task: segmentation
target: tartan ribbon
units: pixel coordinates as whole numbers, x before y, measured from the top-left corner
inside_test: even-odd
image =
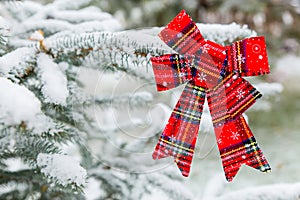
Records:
[[[183,176],[188,176],[190,171],[193,156],[202,114],[205,98],[207,98],[210,112],[212,117],[215,134],[226,178],[228,181],[232,181],[242,164],[244,164],[264,172],[270,171],[270,167],[254,137],[242,114],[262,96],[243,76],[255,76],[270,73],[264,37],[261,36],[248,38],[235,42],[229,46],[222,46],[209,40],[205,40],[196,25],[187,13],[183,10],[159,33],[159,37],[169,46],[178,53],[174,54],[168,54],[151,58],[153,68],[158,91],[163,91],[171,89],[183,84],[186,84],[184,89],[161,135],[152,155],[153,159],[160,159],[168,156],[172,156]]]

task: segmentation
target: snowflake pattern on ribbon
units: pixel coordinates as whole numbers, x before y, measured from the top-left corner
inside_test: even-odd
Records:
[[[204,39],[196,25],[183,9],[159,34],[159,37],[170,47],[178,53],[164,55],[151,58],[153,68],[158,91],[163,91],[171,89],[183,84],[186,85],[161,135],[152,155],[153,159],[160,159],[169,156],[173,157],[183,176],[189,175],[191,165],[200,124],[205,98],[207,98],[209,108],[213,123],[216,138],[226,178],[228,181],[232,181],[243,163],[263,172],[269,172],[271,169],[242,114],[263,95],[247,81],[242,76],[256,76],[266,74],[270,72],[267,55],[265,41],[263,36],[247,38],[243,40],[235,42],[228,46],[222,46],[214,42]]]

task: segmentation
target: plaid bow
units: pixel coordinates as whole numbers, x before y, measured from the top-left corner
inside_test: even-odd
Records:
[[[182,84],[186,83],[185,87],[171,115],[167,124],[160,137],[152,156],[156,159],[172,156],[183,176],[188,176],[189,174],[203,109],[203,105],[206,97],[208,102],[218,146],[225,174],[227,180],[231,181],[237,173],[241,165],[244,164],[264,172],[270,171],[270,167],[254,137],[242,114],[246,110],[259,98],[263,95],[241,76],[255,76],[269,73],[269,68],[264,37],[253,37],[238,41],[229,46],[223,46],[208,40],[204,39],[196,25],[183,9],[159,34],[159,37],[178,54],[169,54],[151,58],[158,91],[168,90],[176,87]]]

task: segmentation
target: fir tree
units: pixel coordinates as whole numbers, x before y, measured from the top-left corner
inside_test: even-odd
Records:
[[[181,183],[181,178],[175,169],[163,169],[169,161],[159,163],[152,161],[150,153],[170,112],[170,104],[171,94],[158,95],[155,91],[154,79],[151,71],[150,56],[173,52],[156,37],[161,28],[122,31],[123,27],[113,16],[92,5],[92,0],[57,0],[44,5],[30,1],[20,3],[1,3],[0,10],[3,18],[0,18],[0,95],[0,188],[0,199],[143,199],[159,197],[167,199],[193,199],[192,195]],[[225,44],[257,34],[246,27],[234,24],[226,25],[210,25],[198,24],[204,36],[221,44]],[[87,85],[91,81],[82,74],[92,75],[99,72],[101,79],[95,85],[106,85],[113,84],[121,88],[123,84],[129,86],[110,94],[104,91],[89,91]],[[159,99],[170,99],[163,104],[152,107]],[[145,87],[130,87],[130,85],[144,85]],[[139,113],[132,119],[131,113]],[[151,113],[145,118],[149,108]],[[131,138],[127,133],[134,134]]]

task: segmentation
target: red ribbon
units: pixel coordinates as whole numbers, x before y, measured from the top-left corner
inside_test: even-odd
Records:
[[[225,174],[227,180],[231,181],[237,173],[242,163],[267,173],[271,169],[256,141],[250,129],[242,115],[242,113],[255,103],[256,100],[262,96],[249,82],[242,78],[242,76],[255,76],[269,73],[269,67],[264,37],[253,37],[238,41],[229,46],[223,46],[208,40],[204,39],[196,25],[183,9],[160,33],[158,37],[179,54],[169,54],[151,58],[158,92],[171,89],[186,83],[185,87],[171,115],[167,124],[160,137],[153,154],[153,159],[160,159],[168,156],[172,156],[183,176],[188,176],[189,174],[203,109],[203,105],[206,97],[208,102],[218,146]]]

